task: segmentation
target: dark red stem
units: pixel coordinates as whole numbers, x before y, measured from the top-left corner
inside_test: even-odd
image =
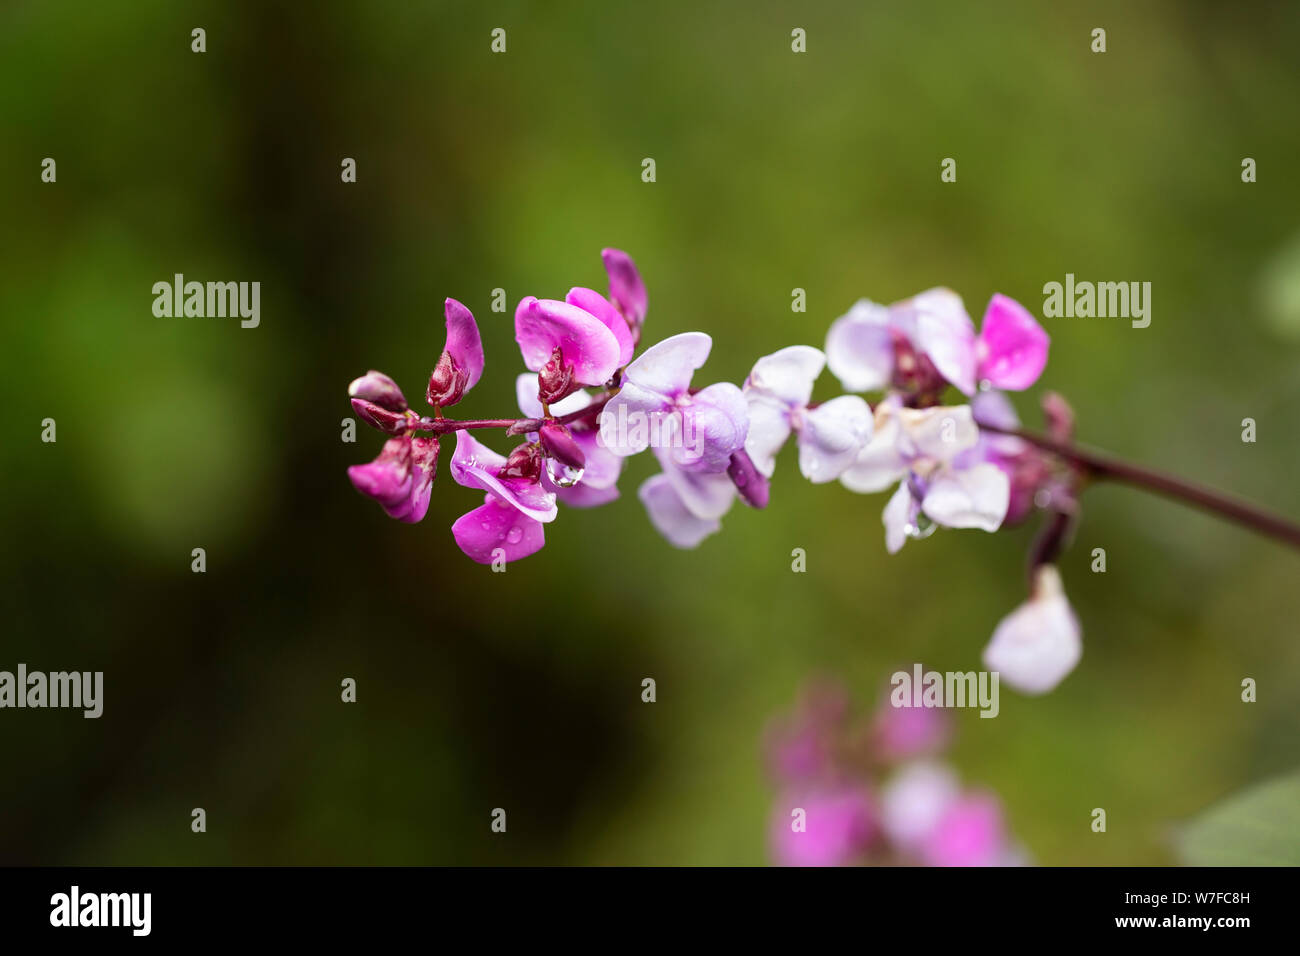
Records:
[[[1286,518],[1217,491],[1188,482],[1168,474],[1127,462],[1019,428],[1003,428],[981,424],[982,430],[1013,436],[1055,455],[1075,466],[1091,479],[1116,481],[1147,490],[1171,499],[1195,506],[1300,549],[1300,525]]]

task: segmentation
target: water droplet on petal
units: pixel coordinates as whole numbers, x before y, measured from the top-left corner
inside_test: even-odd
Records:
[[[580,481],[584,473],[584,468],[575,468],[564,464],[553,458],[546,458],[547,475],[554,484],[562,488],[572,487]]]
[[[915,521],[909,521],[905,526],[904,531],[907,537],[918,540],[928,537],[937,529],[937,525],[923,513],[918,512]]]
[[[507,542],[511,544],[517,544],[522,540],[523,534],[523,529],[517,525],[515,525],[508,531],[506,538]]]

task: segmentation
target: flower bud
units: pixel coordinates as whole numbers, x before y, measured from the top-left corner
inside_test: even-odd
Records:
[[[539,447],[533,443],[524,443],[513,449],[507,459],[505,464],[498,473],[499,478],[519,478],[535,481],[540,479],[542,458]]]
[[[409,419],[405,414],[388,410],[370,401],[359,398],[352,398],[351,403],[354,410],[360,419],[372,427],[384,433],[391,435],[397,435],[407,430]]]
[[[468,388],[470,375],[467,370],[459,367],[449,351],[443,351],[431,375],[426,392],[426,398],[429,404],[438,407],[450,406],[459,402]]]
[[[757,509],[765,508],[769,502],[770,488],[768,479],[757,469],[747,453],[742,448],[732,454],[727,471],[741,498],[747,504]]]
[[[364,400],[392,412],[404,412],[408,407],[406,399],[397,385],[389,376],[371,369],[366,375],[356,379],[349,384],[348,393],[350,397]]]
[[[580,384],[575,381],[574,367],[566,362],[558,345],[553,351],[551,357],[538,372],[539,392],[539,399],[545,406],[557,402],[577,390]]]
[[[540,442],[547,455],[552,458],[573,469],[581,470],[585,468],[585,454],[566,427],[549,420],[543,424],[539,430]]]
[[[1073,439],[1075,419],[1073,409],[1065,398],[1056,392],[1048,392],[1042,397],[1041,404],[1048,433],[1057,442],[1069,442]]]

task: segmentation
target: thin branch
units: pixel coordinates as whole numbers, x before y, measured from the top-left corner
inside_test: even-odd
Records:
[[[981,424],[983,430],[1015,437],[1053,454],[1074,465],[1090,478],[1122,482],[1197,507],[1300,549],[1300,524],[1251,504],[1206,487],[1200,486],[1168,474],[1085,449],[1019,428],[1003,428]]]

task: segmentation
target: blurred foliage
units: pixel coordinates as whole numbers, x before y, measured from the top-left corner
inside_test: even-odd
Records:
[[[1180,856],[1187,864],[1206,866],[1281,865],[1300,866],[1300,774],[1293,773],[1286,777],[1255,786],[1216,805],[1191,824],[1179,838]]]
[[[496,575],[462,558],[447,527],[478,498],[441,476],[423,525],[394,524],[350,487],[343,469],[376,453],[378,436],[339,441],[349,379],[379,367],[417,396],[441,346],[441,300],[455,295],[476,311],[488,351],[487,375],[462,407],[468,416],[512,412],[517,359],[510,317],[489,311],[491,289],[545,296],[603,282],[598,250],[616,244],[637,258],[650,288],[649,340],[692,328],[709,332],[716,348],[698,381],[741,380],[756,357],[797,341],[820,346],[829,323],[860,296],[888,302],[940,283],[960,291],[976,316],[995,290],[1039,308],[1043,283],[1064,277],[1153,282],[1153,322],[1049,319],[1054,354],[1042,382],[1075,404],[1083,440],[1300,514],[1296,337],[1270,304],[1295,298],[1275,265],[1296,234],[1300,7],[1195,3],[816,5],[684,2],[658,4],[136,3],[125,6],[19,0],[0,7],[0,280],[3,325],[3,668],[104,670],[105,716],[33,710],[0,712],[0,861],[58,863],[762,863],[770,793],[760,771],[759,733],[815,670],[839,675],[868,702],[897,665],[971,670],[996,621],[1021,600],[1028,530],[939,534],[888,558],[879,519],[885,498],[808,485],[783,457],[767,513],[735,509],[698,552],[675,553],[651,529],[633,492],[653,465],[634,461],[615,506],[560,515],[541,554]],[[1081,667],[1047,698],[1004,695],[999,720],[962,713],[954,756],[964,779],[996,789],[1033,859],[1049,864],[1171,862],[1170,828],[1227,794],[1298,764],[1300,558],[1232,527],[1127,489],[1096,487],[1062,574],[1086,632]],[[153,317],[151,284],[174,275],[262,282],[262,323]],[[490,834],[489,813],[507,808],[509,836]],[[341,157],[358,159],[358,183],[339,183]],[[1244,676],[1259,680],[1259,703],[1239,702]],[[358,703],[338,702],[344,676],[358,679]],[[1108,573],[1089,573],[1091,548],[1107,549]],[[940,184],[939,161],[957,158],[958,182]],[[1108,52],[1089,52],[1092,27],[1108,29]],[[190,573],[190,550],[207,548],[208,573]],[[492,55],[489,32],[505,26],[509,52]],[[43,418],[58,419],[58,444],[39,442]],[[642,677],[658,680],[658,703],[640,703]],[[792,27],[807,29],[808,53],[790,53]],[[194,806],[208,810],[207,834],[189,832]],[[45,156],[57,158],[58,184],[39,182]],[[792,288],[808,290],[808,313],[790,312]],[[1257,419],[1259,442],[1240,442],[1242,418]],[[1258,183],[1240,182],[1244,156],[1258,160]],[[190,52],[192,27],[207,29],[207,53]],[[793,548],[807,549],[808,573],[790,573]],[[1109,833],[1089,829],[1096,806],[1108,809]],[[657,183],[639,180],[645,156],[657,159]]]

